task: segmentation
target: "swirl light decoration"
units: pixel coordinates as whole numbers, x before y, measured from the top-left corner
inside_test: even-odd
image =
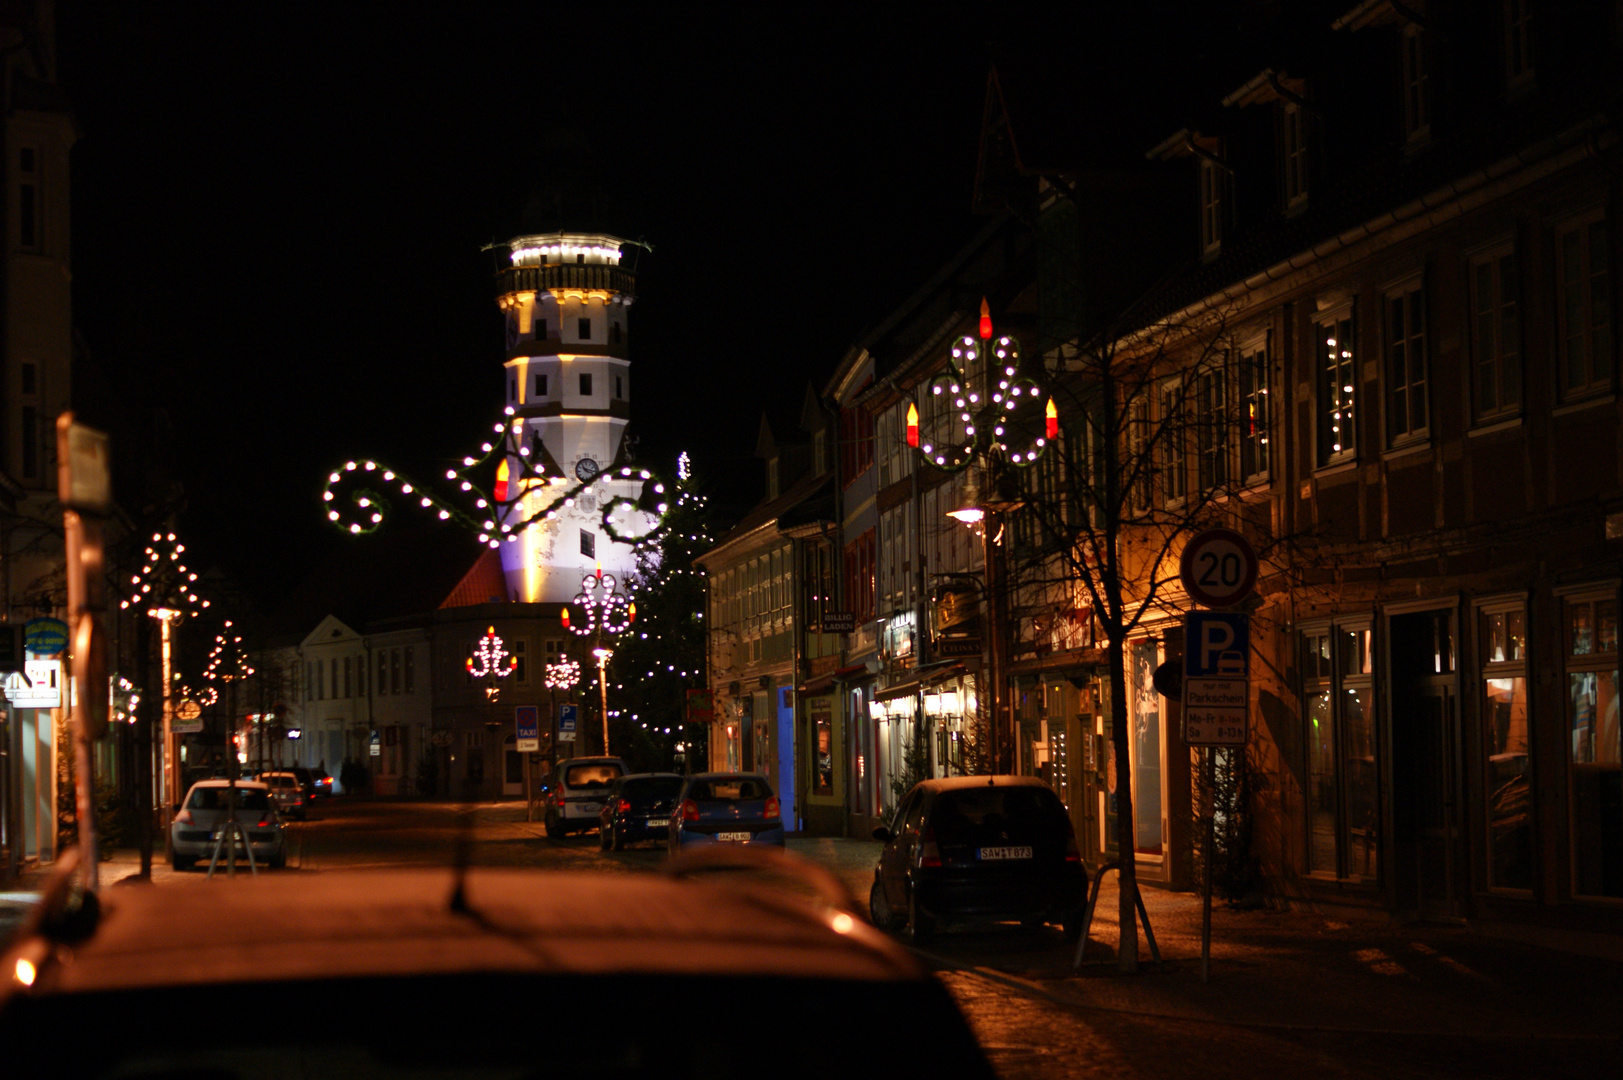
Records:
[[[440,495],[373,460],[354,459],[329,474],[322,495],[329,521],[353,535],[372,533],[384,523],[395,495],[436,515],[439,519],[475,532],[481,542],[492,548],[516,540],[531,526],[551,519],[584,496],[605,493],[609,483],[641,483],[639,498],[616,495],[601,501],[601,523],[605,534],[613,540],[639,548],[657,544],[669,530],[670,503],[665,482],[648,470],[634,467],[621,458],[587,481],[550,475],[523,439],[524,423],[508,405],[504,420],[493,426],[493,439],[482,444],[480,456],[464,456],[461,467],[447,470],[444,480],[457,490],[453,496]],[[483,491],[475,477],[488,474],[495,476],[490,492]],[[547,496],[530,510],[525,511],[525,497],[539,493]]]
[[[635,605],[625,594],[618,592],[616,578],[611,574],[605,574],[599,564],[595,572],[582,578],[582,591],[569,604],[584,610],[586,618],[578,624],[571,621],[568,604],[562,609],[561,620],[563,626],[579,636],[616,637],[628,629],[635,619]]]
[[[995,450],[1011,464],[1025,468],[1035,463],[1058,432],[1057,410],[1051,396],[1043,406],[1043,388],[1020,373],[1020,343],[1006,335],[994,339],[988,303],[982,300],[978,339],[965,335],[953,343],[945,372],[923,383],[931,397],[924,412],[944,430],[921,432],[921,412],[916,401],[909,404],[906,419],[906,441],[936,467],[954,473]],[[1044,409],[1041,428],[1034,422],[1037,408]]]

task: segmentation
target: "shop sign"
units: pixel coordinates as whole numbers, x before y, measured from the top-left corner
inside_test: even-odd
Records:
[[[53,618],[40,618],[29,621],[25,626],[25,649],[28,655],[37,658],[47,659],[59,657],[65,650],[68,639],[69,628],[66,622]]]
[[[19,708],[53,709],[62,707],[62,664],[61,660],[41,659],[27,659],[24,664],[24,672],[7,675],[5,682],[5,695],[12,705]]]

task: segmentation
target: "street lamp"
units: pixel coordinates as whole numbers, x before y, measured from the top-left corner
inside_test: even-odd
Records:
[[[1058,435],[1058,416],[1054,400],[1034,381],[1022,375],[1019,342],[1007,334],[995,338],[988,303],[982,300],[977,337],[962,336],[952,344],[945,371],[922,384],[928,391],[922,415],[917,400],[908,404],[905,439],[930,465],[952,474],[977,465],[962,505],[947,515],[980,530],[988,612],[986,655],[992,717],[991,750],[993,771],[1013,768],[1003,735],[1006,605],[995,551],[1002,538],[1002,514],[1021,505],[1017,499],[999,496],[1006,467],[1026,468],[1034,464]],[[1041,403],[1040,427],[1035,416]]]

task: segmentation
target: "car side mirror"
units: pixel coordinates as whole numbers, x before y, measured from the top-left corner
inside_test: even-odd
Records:
[[[891,831],[888,827],[882,825],[875,827],[872,831],[873,839],[883,842],[888,842],[892,839],[893,835]]]

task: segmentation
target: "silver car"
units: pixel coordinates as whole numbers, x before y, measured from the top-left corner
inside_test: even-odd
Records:
[[[196,860],[211,858],[222,826],[226,823],[232,783],[226,780],[205,780],[195,783],[189,791],[171,825],[172,862],[176,871],[190,868]],[[270,789],[265,783],[254,781],[235,781],[236,819],[245,831],[254,861],[274,867],[285,866],[285,828],[275,807]],[[239,845],[221,845],[221,859],[229,859],[242,850]]]
[[[309,794],[305,786],[293,771],[268,771],[259,774],[258,780],[268,786],[279,811],[285,815],[304,820],[307,816]]]

